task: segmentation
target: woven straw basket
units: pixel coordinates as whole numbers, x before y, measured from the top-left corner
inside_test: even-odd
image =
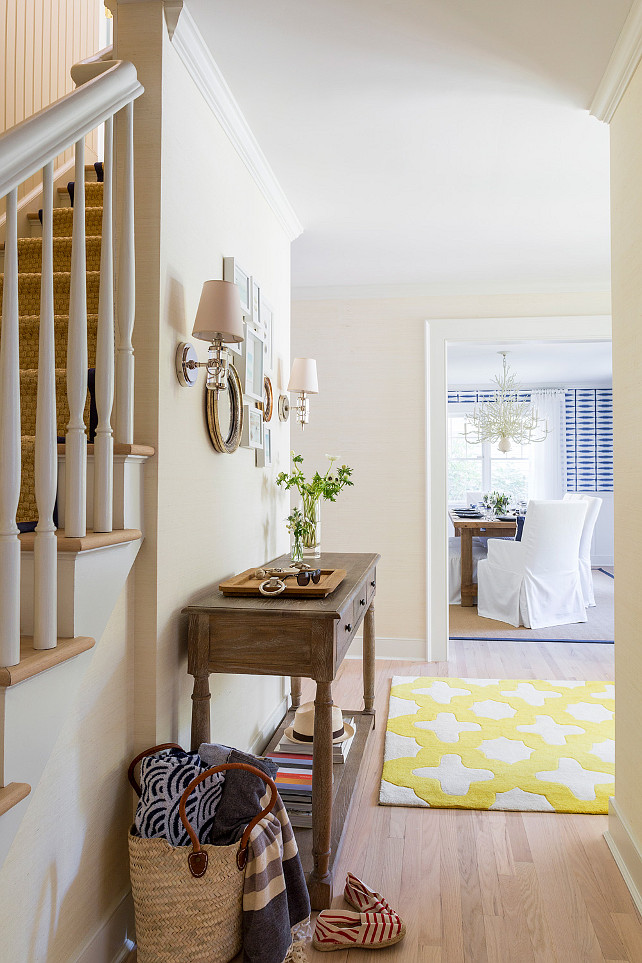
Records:
[[[179,813],[192,842],[191,846],[172,847],[165,839],[145,839],[129,833],[130,872],[135,910],[138,963],[229,963],[240,951],[242,944],[242,899],[248,839],[253,826],[272,809],[276,801],[276,788],[271,779],[255,767],[234,763],[211,768],[202,773],[189,784],[181,797]],[[201,845],[185,814],[186,800],[197,785],[210,775],[229,769],[244,769],[260,777],[273,791],[268,807],[257,815],[247,827],[240,842],[227,846]],[[135,758],[129,769],[130,782],[140,796],[140,788],[133,776],[134,767],[143,757],[167,748],[182,748],[172,743],[147,750]]]

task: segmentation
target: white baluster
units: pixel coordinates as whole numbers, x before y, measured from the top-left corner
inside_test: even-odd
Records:
[[[20,492],[21,454],[19,347],[18,265],[17,246],[17,190],[13,190],[6,197],[5,255],[1,337],[0,338],[0,437],[2,441],[2,455],[0,461],[0,664],[10,666],[20,662],[20,548],[16,518]]]
[[[57,643],[57,540],[53,519],[57,482],[57,440],[53,274],[53,161],[43,169],[42,254],[37,399],[35,454],[35,491],[38,514],[34,547],[34,649],[54,648]]]
[[[111,419],[114,395],[114,309],[113,286],[112,199],[112,155],[113,121],[111,117],[104,124],[104,154],[103,207],[97,342],[95,387],[98,422],[94,443],[94,494],[93,522],[95,532],[111,532],[113,522],[113,442]]]
[[[122,110],[121,129],[124,142],[122,155],[124,164],[122,180],[122,215],[119,248],[117,311],[119,338],[117,360],[116,421],[116,434],[118,443],[133,444],[134,382],[134,355],[132,341],[135,311],[134,193],[133,118],[133,101]]]
[[[70,417],[66,435],[65,458],[65,532],[67,536],[83,537],[86,533],[86,469],[87,439],[85,431],[84,414],[87,392],[87,371],[88,363],[87,340],[85,217],[84,150],[84,138],[75,143],[75,177],[70,298],[67,353],[67,393]]]

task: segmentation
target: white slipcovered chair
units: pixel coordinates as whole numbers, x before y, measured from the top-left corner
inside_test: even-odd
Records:
[[[517,626],[536,628],[582,622],[587,620],[579,573],[579,548],[587,506],[585,501],[529,501],[522,541],[488,540],[488,558],[478,561],[478,615],[504,622]]]
[[[592,607],[596,605],[595,601],[591,563],[591,544],[596,521],[602,506],[602,499],[581,493],[568,493],[564,495],[563,501],[584,501],[587,505],[587,510],[583,527],[579,550],[579,569],[581,585],[585,606]]]
[[[448,583],[449,587],[449,604],[461,604],[461,537],[450,537],[448,541],[449,555]],[[473,581],[477,581],[477,568],[479,560],[486,557],[487,551],[487,539],[473,536],[472,543],[473,565]]]

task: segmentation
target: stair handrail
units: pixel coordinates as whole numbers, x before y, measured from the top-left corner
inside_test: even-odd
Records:
[[[83,188],[85,168],[85,135],[105,123],[104,194],[101,252],[101,280],[98,309],[96,396],[99,423],[95,442],[94,531],[112,531],[113,434],[111,424],[114,389],[114,327],[112,208],[114,117],[122,112],[122,148],[124,167],[121,186],[122,238],[119,247],[118,309],[117,431],[125,444],[133,441],[134,218],[133,213],[133,102],[144,92],[133,63],[109,59],[114,51],[107,48],[73,68],[72,77],[80,86],[0,136],[0,197],[5,197],[7,206],[0,362],[0,432],[4,446],[0,470],[0,665],[12,666],[20,662],[20,549],[17,520],[21,469],[21,425],[19,368],[19,318],[17,200],[19,185],[42,169],[43,185],[41,301],[35,445],[37,526],[34,544],[34,648],[53,648],[57,642],[57,553],[53,513],[57,469],[52,230],[54,159],[70,147],[74,148],[75,184]],[[86,532],[87,440],[84,419],[88,365],[86,283],[85,190],[77,189],[74,199],[67,351],[67,394],[69,417],[65,439],[64,527],[66,536],[83,537]]]
[[[127,61],[114,61],[112,66],[108,66],[100,74],[20,123],[0,136],[0,198],[6,195],[60,154],[121,109],[141,95],[145,90],[138,80],[135,66]]]

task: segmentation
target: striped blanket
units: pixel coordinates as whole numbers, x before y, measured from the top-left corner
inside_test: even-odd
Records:
[[[250,835],[243,895],[243,946],[245,963],[283,963],[289,953],[292,943],[291,929],[310,916],[310,902],[296,842],[287,812],[279,796],[274,809],[255,826]],[[267,805],[270,796],[269,789],[261,800],[261,809]]]

